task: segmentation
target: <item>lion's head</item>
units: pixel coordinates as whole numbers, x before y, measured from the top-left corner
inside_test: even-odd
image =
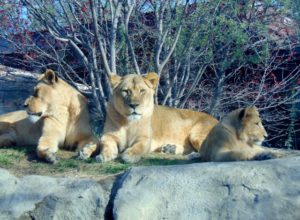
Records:
[[[256,107],[248,107],[243,109],[239,109],[233,112],[232,116],[236,119],[235,121],[237,130],[238,138],[244,141],[251,146],[254,145],[261,145],[262,143],[268,135],[263,125],[257,109]]]
[[[144,76],[139,75],[135,74],[130,74],[123,77],[116,75],[112,75],[110,78],[110,82],[113,90],[113,94],[111,99],[111,103],[116,111],[125,118],[129,121],[136,120],[152,115],[153,110],[154,106],[154,97],[155,89],[158,83],[159,79],[158,74],[151,72]]]
[[[25,107],[30,119],[34,122],[40,118],[44,116],[52,115],[56,111],[63,110],[61,109],[66,109],[69,104],[70,100],[69,95],[70,97],[70,92],[67,84],[63,80],[59,79],[53,70],[46,70],[46,72],[40,76],[37,84],[33,90],[33,94],[25,100],[24,107]]]

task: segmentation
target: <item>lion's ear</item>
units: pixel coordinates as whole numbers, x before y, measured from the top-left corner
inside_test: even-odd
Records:
[[[247,108],[249,109],[247,110],[254,112],[258,112],[258,110],[256,106],[252,106]]]
[[[246,116],[247,112],[247,108],[243,108],[240,112],[238,117],[241,122]]]
[[[109,76],[109,80],[112,88],[115,88],[121,81],[122,77],[120,77],[120,76],[116,74],[113,74]]]
[[[247,116],[259,115],[257,114],[259,114],[258,110],[255,106],[251,106],[246,108],[247,112]]]
[[[58,78],[56,74],[53,70],[49,69],[48,68],[42,76],[41,76],[39,80],[43,80],[48,83],[50,84],[54,84],[54,83],[58,82]]]
[[[250,117],[254,115],[257,115],[258,113],[258,111],[256,107],[254,106],[249,106],[251,107],[247,107],[241,110],[239,114],[239,119],[242,120],[248,117]]]
[[[151,86],[153,89],[156,88],[159,82],[159,76],[154,72],[149,72],[148,74],[144,76],[145,81],[147,84],[147,81],[150,82]]]

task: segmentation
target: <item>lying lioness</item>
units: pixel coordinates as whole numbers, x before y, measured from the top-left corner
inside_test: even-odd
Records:
[[[261,160],[274,158],[282,156],[282,153],[269,149],[260,146],[267,136],[267,132],[263,126],[256,107],[247,107],[249,108],[240,109],[232,111],[225,117],[210,131],[200,149],[200,157],[202,161],[228,161]]]
[[[102,137],[101,138],[101,153],[95,158],[101,162],[105,162],[115,159],[120,152],[122,159],[126,162],[135,162],[139,160],[143,154],[161,149],[164,145],[175,146],[174,152],[177,154],[187,153],[198,150],[206,136],[212,127],[218,123],[218,121],[206,113],[197,112],[188,110],[171,108],[157,105],[154,105],[154,93],[159,80],[158,74],[150,73],[145,76],[133,74],[127,75],[123,77],[116,75],[111,76],[110,80],[113,91],[113,94],[107,106],[107,114]],[[92,148],[84,148],[81,152],[81,158],[87,158],[96,150]]]
[[[11,146],[20,146],[37,145],[37,153],[39,157],[53,164],[56,160],[55,154],[60,146],[68,148],[82,148],[85,146],[96,147],[98,141],[93,134],[89,122],[89,114],[85,97],[61,79],[57,77],[55,73],[51,70],[47,70],[40,78],[38,83],[35,87],[32,95],[25,102],[26,111],[17,111],[6,114],[0,116],[0,147]]]

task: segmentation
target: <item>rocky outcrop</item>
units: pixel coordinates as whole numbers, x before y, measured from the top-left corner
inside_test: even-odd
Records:
[[[0,65],[0,114],[20,109],[22,109],[24,101],[33,91],[33,87],[37,81],[37,74],[32,73],[27,71],[20,70]]]
[[[266,219],[300,219],[300,157],[289,158],[264,161],[250,162],[210,163],[195,164],[180,166],[158,167],[146,167],[134,168],[127,172],[119,183],[119,189],[116,193],[112,209],[112,213],[115,219],[129,220],[134,219],[152,220],[155,219],[199,219],[203,220],[208,219],[251,219],[255,220]]]
[[[106,207],[109,200],[110,193],[113,180],[104,186],[96,181],[87,179],[57,178],[42,176],[26,176],[19,179],[9,173],[6,170],[0,169],[0,219],[40,219],[44,220],[51,219],[103,219]]]
[[[5,170],[0,169],[0,219],[117,219],[140,219],[144,220],[167,219],[241,219],[245,220],[250,219],[258,220],[263,219],[299,219],[300,213],[300,156],[281,159],[263,161],[216,163],[198,163],[187,165],[170,166],[138,167],[130,169],[118,178],[105,179],[105,181],[98,181],[86,179],[60,178],[37,176],[26,176],[22,178],[17,178]]]

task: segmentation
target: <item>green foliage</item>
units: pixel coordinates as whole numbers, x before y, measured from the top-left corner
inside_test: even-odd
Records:
[[[8,149],[4,148],[1,153],[0,156],[0,167],[7,168],[12,165],[15,163],[13,162],[18,162],[22,159],[21,158],[25,156],[25,151],[23,150],[18,150],[18,148],[12,149]]]
[[[109,162],[111,163],[104,164],[102,169],[105,174],[113,174],[122,172],[128,169],[130,166],[129,164],[119,163]]]
[[[268,21],[262,18],[259,19],[253,14],[251,19],[246,19],[250,12],[254,14],[252,6],[252,1],[249,1],[242,6],[240,1],[215,1],[213,0],[206,4],[198,4],[195,12],[185,18],[184,27],[179,42],[176,48],[177,54],[181,55],[186,49],[188,45],[192,45],[195,50],[194,55],[198,56],[201,50],[207,50],[199,58],[202,62],[206,62],[212,64],[221,71],[227,71],[243,64],[258,64],[263,62],[271,56],[272,47],[269,47],[269,42],[272,42],[268,29]],[[265,1],[268,6],[281,6],[277,8],[284,15],[287,11],[290,1]]]
[[[67,169],[75,169],[79,167],[79,161],[77,161],[74,159],[69,159],[67,160],[61,160],[56,164],[54,165],[57,170],[61,172],[65,171]]]
[[[38,159],[34,148],[28,147],[23,148],[15,147],[8,148],[4,148],[0,149],[0,167],[8,169],[19,175],[31,174],[46,175],[90,176],[94,177],[97,176],[121,173],[132,167],[139,166],[171,165],[192,163],[186,160],[181,156],[162,154],[148,154],[137,163],[131,164],[124,163],[120,158],[106,163],[97,163],[95,159],[93,158],[83,161],[75,159],[75,152],[59,150],[58,153],[58,157],[61,158],[57,163],[53,165],[42,161]]]
[[[12,158],[10,156],[6,155],[0,155],[0,167],[7,167],[12,164]]]

